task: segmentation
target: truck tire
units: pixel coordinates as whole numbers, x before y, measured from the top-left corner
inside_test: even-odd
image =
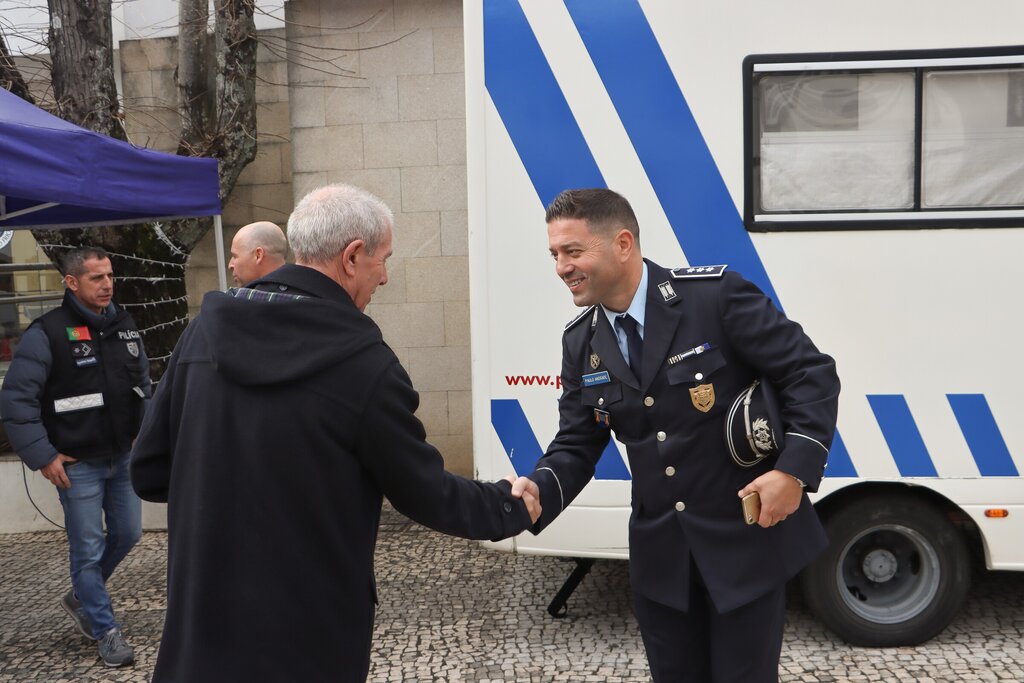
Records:
[[[910,646],[926,641],[944,629],[963,605],[970,585],[970,564],[968,550],[962,534],[941,511],[926,502],[910,498],[876,495],[848,502],[823,520],[831,542],[826,551],[803,572],[801,581],[804,600],[814,615],[828,628],[850,644],[873,647]]]

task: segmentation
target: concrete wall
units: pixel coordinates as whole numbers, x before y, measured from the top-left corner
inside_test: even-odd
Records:
[[[286,5],[286,30],[290,49],[288,67],[291,117],[294,197],[298,199],[313,187],[332,182],[349,182],[379,195],[396,214],[394,257],[389,262],[389,284],[378,290],[368,310],[405,366],[422,398],[419,413],[431,442],[441,450],[449,469],[466,475],[472,472],[465,136],[464,76],[461,3],[457,0],[358,0],[342,3],[325,0],[293,0]]]

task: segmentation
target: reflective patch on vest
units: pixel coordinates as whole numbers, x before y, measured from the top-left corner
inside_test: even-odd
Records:
[[[83,367],[97,365],[99,361],[96,356],[88,356],[90,357],[80,358],[76,359],[75,362],[77,367]]]
[[[54,401],[54,407],[55,413],[71,412],[86,409],[100,407],[104,405],[103,393],[89,394],[58,399]]]

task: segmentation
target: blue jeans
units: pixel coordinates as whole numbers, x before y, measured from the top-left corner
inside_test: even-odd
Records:
[[[72,586],[93,628],[93,637],[100,638],[112,628],[118,628],[105,584],[115,569],[141,537],[141,502],[132,489],[128,469],[129,455],[124,455],[65,464],[65,470],[72,487],[68,489],[57,488],[63,509],[69,544],[69,554]],[[104,534],[104,515],[107,523]]]

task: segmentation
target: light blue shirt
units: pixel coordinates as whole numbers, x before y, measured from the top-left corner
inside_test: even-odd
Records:
[[[628,366],[630,361],[625,331],[615,324],[615,318],[627,312],[637,323],[637,329],[641,339],[644,339],[644,330],[646,303],[646,296],[648,285],[648,268],[645,261],[643,265],[642,276],[637,289],[629,306],[625,312],[617,312],[611,311],[602,305],[601,307],[611,325],[616,337],[617,344]]]

